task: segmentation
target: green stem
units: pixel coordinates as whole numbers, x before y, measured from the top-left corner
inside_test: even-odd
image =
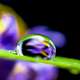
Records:
[[[62,68],[70,70],[70,72],[74,73],[75,74],[79,73],[80,71],[80,60],[73,59],[69,58],[61,57],[56,57],[52,60],[46,60],[40,59],[42,58],[37,59],[27,56],[19,56],[15,54],[10,54],[15,52],[13,50],[11,53],[8,51],[4,50],[0,50],[0,58],[8,59],[15,60],[20,60],[32,62],[40,63],[44,63],[49,64],[55,66],[59,68]]]

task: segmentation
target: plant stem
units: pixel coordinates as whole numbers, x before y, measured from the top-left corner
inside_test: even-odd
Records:
[[[10,53],[9,51],[5,50],[0,50],[0,58],[8,59],[13,60],[21,60],[31,62],[42,63],[49,64],[55,66],[59,68],[67,69],[71,71],[73,72],[71,73],[75,73],[75,74],[79,72],[80,72],[80,60],[68,58],[62,57],[56,57],[52,60],[44,60],[40,58],[38,59],[32,58],[34,57],[24,56],[19,56],[15,54],[10,54],[13,53],[15,52],[13,51]]]

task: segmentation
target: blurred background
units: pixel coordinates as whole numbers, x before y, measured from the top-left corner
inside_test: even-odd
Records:
[[[24,20],[25,24],[27,24],[26,30],[28,26],[28,30],[27,32],[28,34],[35,33],[43,34],[48,36],[53,40],[55,45],[56,45],[57,51],[56,56],[68,57],[71,58],[80,59],[80,53],[79,55],[80,51],[79,48],[80,40],[79,36],[80,32],[76,22],[75,16],[76,15],[72,16],[72,12],[69,10],[71,9],[67,10],[66,10],[63,4],[62,3],[62,2],[55,1],[51,1],[51,0],[50,1],[38,0],[39,1],[35,0],[34,1],[32,0],[2,0],[2,1],[0,0],[0,4],[6,5],[10,7],[15,10],[17,14]],[[80,74],[76,75],[72,74],[67,70],[58,68],[59,71],[57,80],[80,80]],[[67,13],[67,14],[64,13],[68,12]]]

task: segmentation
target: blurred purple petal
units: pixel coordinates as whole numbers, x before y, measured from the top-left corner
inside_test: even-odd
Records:
[[[4,23],[5,22],[6,22],[5,29],[5,30],[0,36],[0,44],[4,47],[2,48],[6,49],[10,50],[8,49],[13,50],[14,50],[16,46],[16,43],[18,39],[18,34],[16,33],[18,33],[16,21],[14,17],[15,16],[11,16],[7,17],[10,19],[8,20],[10,21],[5,21],[7,16],[3,16]]]
[[[27,71],[24,75],[22,74],[20,80],[55,80],[57,77],[58,76],[58,69],[50,65],[47,65],[47,64],[42,64],[42,63],[32,63],[32,62],[24,62],[22,61],[17,63],[17,64],[15,65],[17,67],[19,63],[21,64],[22,67],[21,67],[21,70],[22,68],[26,68],[26,71]],[[19,75],[18,75],[19,73],[16,75],[16,73],[12,73],[12,74],[15,74],[15,76],[13,77],[13,79],[10,79],[10,80],[14,80],[14,77],[15,77],[15,80],[19,80]],[[22,72],[20,74],[24,72]],[[55,72],[57,72],[55,73]],[[22,63],[21,63],[22,62]],[[25,67],[24,67],[25,66]],[[26,74],[26,75],[25,74]],[[25,76],[24,76],[25,75]],[[32,78],[32,79],[31,78]]]
[[[28,31],[28,34],[42,34],[49,37],[50,38],[51,38],[56,46],[56,47],[60,48],[64,46],[66,43],[66,39],[65,35],[61,33],[62,32],[48,30],[48,27],[44,26],[36,26],[34,27]]]

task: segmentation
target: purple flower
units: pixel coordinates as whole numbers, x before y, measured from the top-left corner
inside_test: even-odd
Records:
[[[29,62],[17,61],[13,62],[15,61],[11,61],[11,64],[10,61],[3,61],[3,59],[0,60],[1,63],[0,67],[0,75],[1,73],[0,78],[0,80],[5,80],[4,78],[5,76],[6,80],[55,80],[56,77],[58,73],[57,70],[58,72],[57,68],[54,67],[50,65],[45,64],[41,64]],[[0,49],[13,50],[15,50],[17,44],[16,43],[19,39],[18,32],[17,28],[15,27],[17,27],[15,19],[13,16],[10,16],[11,20],[10,18],[10,23],[7,25],[5,26],[7,26],[5,30],[5,32],[4,30],[1,34],[0,32]],[[10,71],[8,68],[10,65]],[[49,33],[47,32],[46,32],[44,33]],[[5,66],[3,67],[1,67],[1,66]],[[47,49],[46,51],[48,51]],[[3,72],[4,70],[4,74]],[[6,76],[5,74],[6,72]],[[5,64],[7,65],[4,65]]]

